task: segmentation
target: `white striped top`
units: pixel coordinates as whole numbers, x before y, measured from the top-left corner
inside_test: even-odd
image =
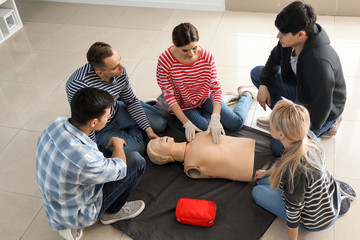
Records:
[[[69,103],[70,103],[72,98],[76,91],[82,88],[87,87],[93,87],[107,91],[110,94],[116,99],[124,102],[127,107],[128,111],[130,115],[142,130],[144,130],[150,126],[149,122],[141,105],[139,101],[133,92],[131,88],[125,68],[122,75],[118,77],[114,77],[113,83],[107,82],[99,78],[89,63],[78,69],[72,74],[67,82],[66,87],[66,91]],[[109,123],[114,117],[117,111],[118,107],[116,100],[110,111],[111,115],[107,123]],[[95,142],[95,134],[93,131],[89,136]]]
[[[294,192],[290,193],[287,179],[289,176],[288,171],[285,172],[279,187],[285,205],[287,220],[287,224],[289,228],[297,228],[300,223],[308,229],[321,229],[329,225],[334,220],[340,209],[340,191],[333,177],[326,168],[325,157],[324,152],[314,134],[310,130],[309,135],[321,150],[322,154],[321,155],[314,149],[309,149],[309,156],[314,160],[321,170],[310,167],[311,169],[307,171],[298,169],[295,174],[294,183]]]
[[[214,56],[211,52],[203,48],[199,57],[196,62],[190,65],[187,65],[180,62],[171,54],[170,47],[160,55],[157,67],[157,81],[170,108],[174,104],[178,103],[181,109],[184,110],[193,109],[201,106],[211,95],[213,99],[213,102],[221,102],[221,88],[217,73]]]

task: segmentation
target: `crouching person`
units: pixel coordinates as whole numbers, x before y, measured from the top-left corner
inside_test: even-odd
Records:
[[[104,90],[87,87],[76,92],[71,102],[71,118],[60,117],[54,120],[44,131],[38,140],[36,152],[36,171],[38,184],[44,203],[47,216],[50,226],[54,230],[58,230],[60,235],[65,239],[79,240],[82,235],[82,229],[93,224],[99,219],[104,224],[109,224],[118,221],[135,217],[143,211],[145,204],[142,200],[125,202],[138,183],[145,169],[145,159],[137,152],[131,152],[125,156],[124,149],[126,143],[122,138],[114,137],[110,140],[107,147],[113,147],[113,152],[110,158],[106,158],[98,149],[97,145],[87,136],[93,131],[98,131],[105,126],[110,115],[110,109],[114,101],[112,96]]]

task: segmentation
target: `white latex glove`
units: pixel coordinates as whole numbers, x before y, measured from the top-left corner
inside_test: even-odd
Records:
[[[198,128],[189,120],[190,121],[186,122],[183,126],[185,129],[185,135],[188,142],[192,141],[195,137],[195,131],[201,132],[202,131]]]
[[[214,143],[219,144],[221,139],[221,134],[225,135],[225,132],[222,125],[220,121],[220,115],[218,114],[213,114],[212,113],[211,118],[208,128],[206,132],[208,134],[211,130],[213,141]]]

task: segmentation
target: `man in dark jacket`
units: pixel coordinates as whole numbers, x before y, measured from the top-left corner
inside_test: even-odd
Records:
[[[279,31],[277,37],[279,41],[277,45],[271,52],[265,66],[258,66],[251,70],[251,77],[254,84],[259,90],[257,98],[260,105],[266,110],[266,104],[272,109],[278,101],[284,98],[305,106],[309,110],[311,121],[311,129],[317,137],[322,136],[331,136],[335,134],[337,127],[341,120],[341,115],[344,109],[346,98],[346,85],[339,57],[335,51],[330,45],[330,41],[324,29],[318,24],[316,24],[316,14],[312,7],[300,1],[295,1],[283,9],[277,16],[275,24]],[[279,156],[282,154],[283,147],[279,142],[273,141],[271,146],[275,154]],[[264,118],[256,120],[258,124],[264,126],[268,125],[269,120]]]

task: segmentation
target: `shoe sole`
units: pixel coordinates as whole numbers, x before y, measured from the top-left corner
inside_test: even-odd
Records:
[[[256,122],[257,126],[261,127],[261,128],[266,130],[270,132],[270,125],[261,123],[258,121]]]
[[[341,216],[348,212],[351,206],[351,200],[348,198],[344,196],[341,199],[339,214],[339,216]],[[343,212],[340,211],[343,210]]]
[[[357,196],[355,190],[348,184],[339,180],[336,180],[338,183],[340,191],[342,195],[348,197],[351,201],[356,200]],[[346,192],[341,186],[342,182],[350,193]],[[347,184],[348,187],[346,187]]]
[[[143,204],[141,208],[133,214],[123,218],[116,219],[106,220],[101,220],[100,218],[100,222],[105,225],[106,225],[119,221],[131,219],[136,217],[141,214],[141,213],[144,209],[145,208],[145,204]]]

